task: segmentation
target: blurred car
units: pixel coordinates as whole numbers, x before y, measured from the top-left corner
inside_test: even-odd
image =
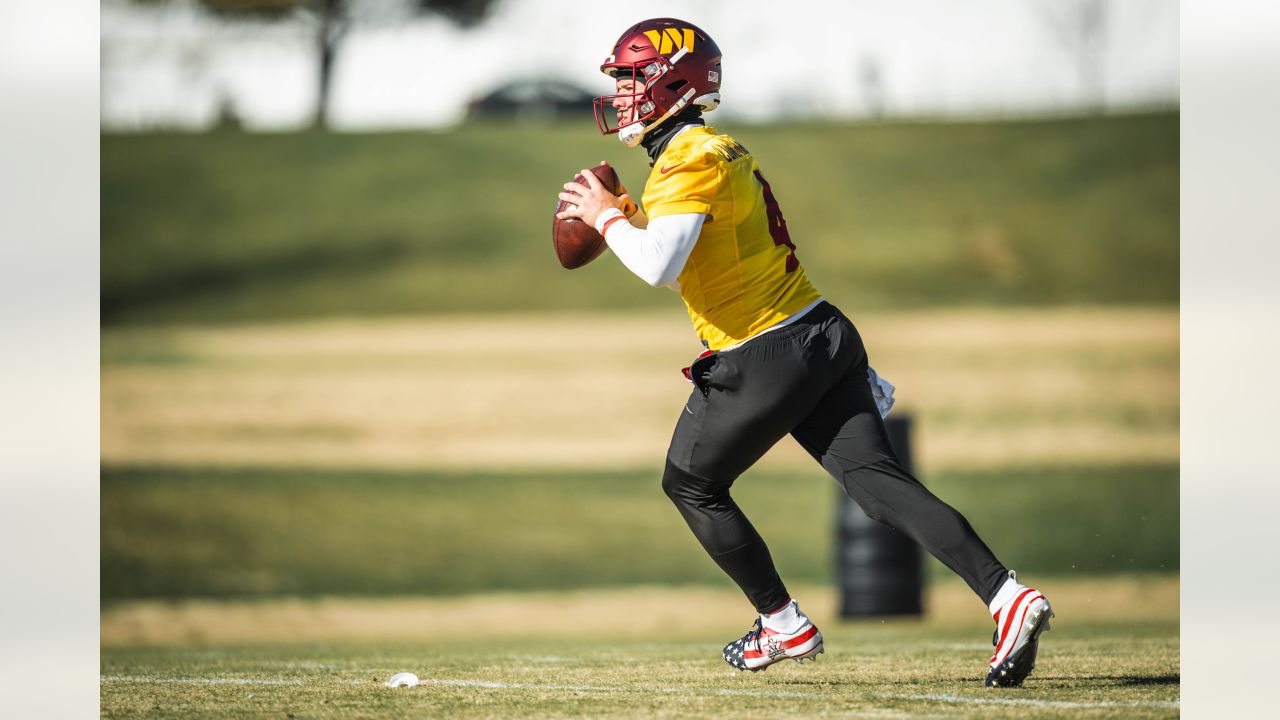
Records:
[[[472,118],[513,120],[521,122],[546,123],[568,119],[575,120],[590,120],[592,116],[592,105],[595,95],[575,85],[564,81],[543,79],[528,79],[509,82],[470,102],[468,106],[468,116]]]

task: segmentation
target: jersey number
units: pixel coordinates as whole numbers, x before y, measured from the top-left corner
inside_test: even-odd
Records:
[[[785,266],[787,273],[793,272],[798,266],[798,259],[795,253],[796,248],[791,239],[777,201],[774,196],[768,183],[758,169],[753,173],[762,186],[769,231],[775,246],[786,246],[790,251],[786,257]]]

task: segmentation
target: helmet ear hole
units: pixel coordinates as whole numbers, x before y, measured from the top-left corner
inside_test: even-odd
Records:
[[[681,79],[672,82],[666,85],[666,88],[673,92],[678,93],[689,83],[685,80]]]
[[[710,111],[716,109],[720,103],[720,93],[715,92],[699,96],[693,99],[692,103],[701,107],[705,111]]]

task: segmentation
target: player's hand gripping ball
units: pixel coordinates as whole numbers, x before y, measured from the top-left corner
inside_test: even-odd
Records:
[[[589,170],[595,183],[591,182],[582,174],[578,174],[572,183],[565,183],[553,220],[553,241],[557,257],[564,268],[573,269],[584,266],[599,256],[607,246],[602,235],[595,230],[594,223],[599,214],[610,207],[617,207],[629,216],[635,212],[635,206],[627,194],[613,168],[605,161]]]

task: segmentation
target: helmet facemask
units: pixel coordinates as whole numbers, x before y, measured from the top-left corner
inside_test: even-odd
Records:
[[[649,128],[659,123],[650,123],[658,113],[657,104],[650,98],[648,90],[666,73],[671,66],[664,58],[659,57],[642,61],[608,66],[608,73],[616,82],[629,79],[633,79],[633,91],[629,93],[622,92],[598,97],[594,100],[593,108],[598,127],[602,134],[618,133],[621,141],[630,148],[638,145]],[[614,103],[619,98],[630,99],[629,104],[620,117]]]

